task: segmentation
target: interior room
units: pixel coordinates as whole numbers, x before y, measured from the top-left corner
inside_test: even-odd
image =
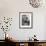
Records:
[[[46,46],[46,0],[0,0],[0,46]]]

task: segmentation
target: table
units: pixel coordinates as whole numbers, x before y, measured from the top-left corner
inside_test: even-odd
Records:
[[[35,41],[23,40],[7,40],[7,43],[16,45],[17,46],[41,46],[39,45],[43,46],[46,46],[46,40],[43,40]]]

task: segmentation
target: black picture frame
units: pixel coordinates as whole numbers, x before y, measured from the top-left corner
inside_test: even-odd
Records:
[[[19,28],[22,29],[32,29],[33,27],[33,13],[31,12],[19,12]]]

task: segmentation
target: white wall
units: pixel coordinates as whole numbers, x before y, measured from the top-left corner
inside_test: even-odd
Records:
[[[36,34],[38,39],[41,40],[46,40],[46,32],[45,34],[46,30],[46,8],[42,7],[38,8],[34,8],[30,6],[29,1],[30,0],[0,0],[0,17],[4,17],[4,16],[8,17],[12,17],[13,19],[12,25],[10,31],[7,32],[9,33],[15,38],[18,40],[26,40],[30,38],[28,37],[32,37],[35,33]],[[19,12],[33,12],[33,28],[31,29],[19,29]],[[0,39],[2,39],[2,36],[0,36]],[[2,32],[1,30],[0,35]]]

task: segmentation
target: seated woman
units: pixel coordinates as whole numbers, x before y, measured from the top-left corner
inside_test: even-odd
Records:
[[[32,38],[35,40],[33,41],[38,41],[36,36],[35,34]]]

